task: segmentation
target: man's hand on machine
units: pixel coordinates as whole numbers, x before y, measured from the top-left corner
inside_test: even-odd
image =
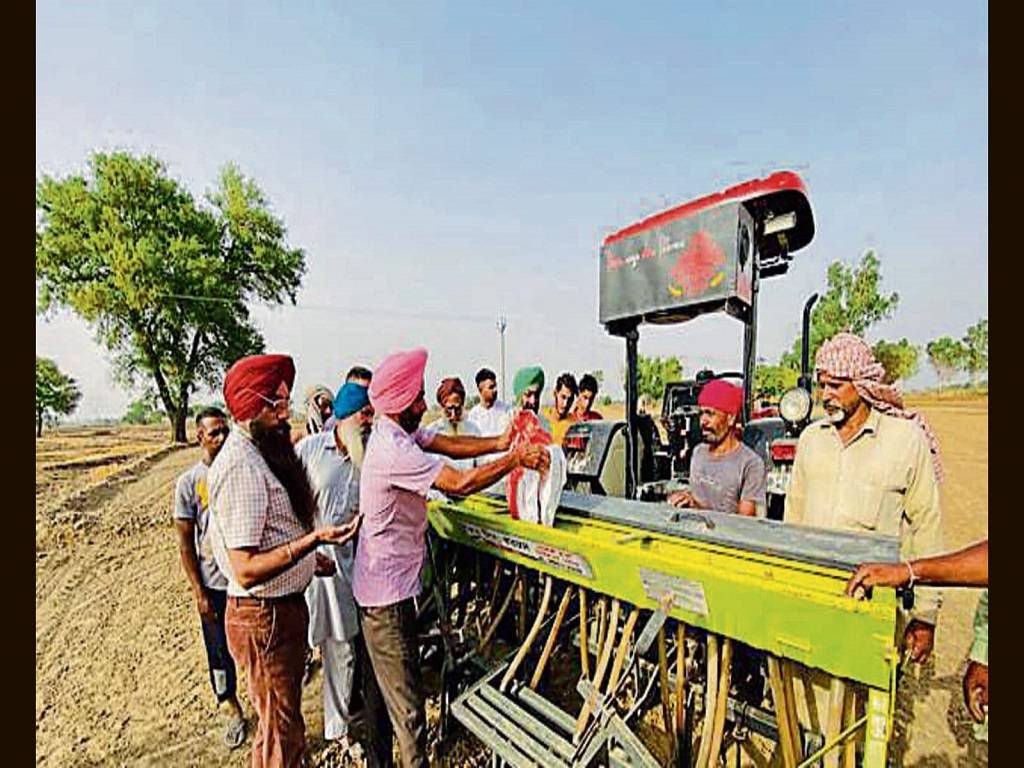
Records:
[[[542,473],[546,472],[550,466],[550,457],[548,452],[544,446],[532,445],[522,445],[517,448],[515,452],[519,466],[538,471]]]
[[[675,507],[688,508],[699,508],[699,505],[691,492],[687,490],[681,490],[670,493],[666,499],[667,503]]]
[[[910,582],[911,574],[908,564],[904,562],[898,563],[867,563],[860,565],[855,573],[848,582],[845,591],[846,595],[856,597],[860,599],[870,595],[872,587],[877,586],[900,587],[904,586]]]

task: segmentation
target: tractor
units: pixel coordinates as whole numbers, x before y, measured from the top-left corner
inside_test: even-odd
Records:
[[[686,486],[693,447],[701,441],[697,401],[702,385],[714,378],[736,379],[745,389],[742,440],[765,461],[768,485],[767,518],[781,521],[785,496],[799,434],[809,421],[812,401],[807,352],[810,313],[818,294],[812,295],[804,306],[802,368],[798,386],[786,392],[776,404],[754,410],[752,386],[757,336],[757,310],[760,280],[786,274],[794,253],[809,244],[815,231],[813,217],[802,180],[794,173],[780,172],[665,211],[606,237],[601,249],[600,319],[609,333],[626,339],[627,411],[626,421],[582,422],[571,426],[563,443],[567,458],[571,490],[652,501],[662,500],[673,490]],[[698,371],[694,379],[667,383],[662,396],[659,431],[651,415],[637,412],[637,346],[639,325],[681,323],[708,313],[724,311],[744,324],[743,372]]]

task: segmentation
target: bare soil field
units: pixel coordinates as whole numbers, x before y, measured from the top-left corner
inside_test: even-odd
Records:
[[[159,765],[246,766],[248,746],[231,753],[220,743],[222,724],[213,708],[197,614],[180,568],[170,513],[171,494],[176,477],[198,459],[198,449],[167,446],[167,429],[118,427],[53,431],[37,441],[36,504],[36,746],[38,765]],[[973,743],[959,691],[978,592],[974,590],[948,591],[938,627],[934,660],[905,679],[899,705],[900,728],[893,748],[900,764],[922,768],[987,765],[987,751]],[[947,476],[943,491],[946,546],[953,549],[988,535],[988,399],[963,401],[915,400],[934,425],[942,443]],[[342,758],[319,738],[322,731],[321,685],[319,671],[303,694],[312,766],[342,766]],[[480,751],[464,743],[444,762],[454,765],[480,764]],[[242,704],[250,711],[242,686]]]

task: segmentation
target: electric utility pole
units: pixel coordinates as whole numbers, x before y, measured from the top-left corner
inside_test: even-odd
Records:
[[[506,383],[506,362],[505,339],[505,332],[507,325],[507,318],[501,315],[497,321],[497,328],[499,333],[500,343],[500,374],[501,398],[503,402],[507,402]]]

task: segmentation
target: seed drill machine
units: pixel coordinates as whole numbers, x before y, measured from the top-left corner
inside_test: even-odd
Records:
[[[420,612],[436,619],[431,635],[441,666],[441,736],[458,723],[486,745],[494,762],[518,766],[712,766],[734,758],[737,765],[882,767],[886,764],[898,663],[899,602],[894,590],[876,589],[870,601],[844,597],[844,584],[859,562],[899,560],[896,537],[832,531],[794,525],[703,510],[680,510],[663,503],[668,490],[685,487],[699,388],[714,373],[670,387],[662,413],[671,430],[667,444],[651,435],[637,409],[637,352],[640,326],[683,322],[708,312],[725,311],[744,324],[743,371],[735,374],[746,387],[744,437],[776,473],[775,495],[785,494],[785,456],[771,452],[774,444],[791,445],[811,412],[805,353],[803,385],[780,401],[781,418],[750,419],[760,280],[784,274],[794,254],[813,239],[814,220],[804,184],[795,173],[779,172],[662,212],[606,237],[600,253],[600,323],[626,343],[626,420],[577,423],[565,436],[570,479],[552,528],[510,518],[504,498],[492,494],[435,502],[429,506],[431,585]]]

